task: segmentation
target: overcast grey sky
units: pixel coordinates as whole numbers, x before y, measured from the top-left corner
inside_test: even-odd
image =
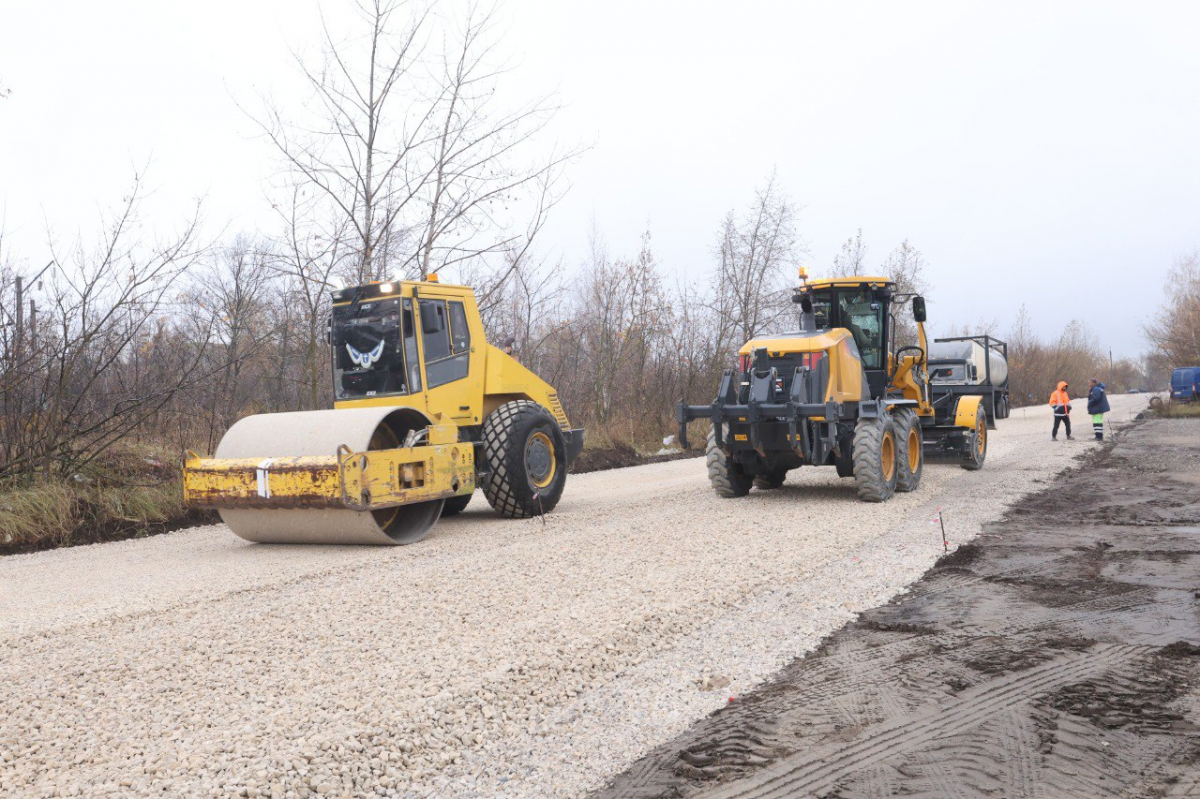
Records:
[[[716,226],[728,208],[743,206],[772,169],[801,210],[800,231],[810,253],[804,260],[818,276],[859,226],[877,262],[906,237],[929,261],[930,314],[940,327],[999,318],[1004,329],[1023,302],[1041,333],[1054,333],[1071,317],[1083,318],[1118,356],[1142,352],[1141,323],[1154,312],[1170,261],[1200,242],[1200,3],[916,3],[696,2],[508,0],[505,47],[519,62],[510,86],[516,96],[557,90],[568,105],[555,126],[561,139],[595,141],[595,147],[569,173],[573,187],[548,228],[542,249],[574,266],[582,259],[592,218],[614,253],[634,252],[646,226],[668,274],[700,276],[710,265]],[[120,200],[134,168],[149,163],[155,224],[167,224],[203,195],[212,227],[251,231],[268,221],[263,188],[274,168],[273,156],[234,101],[254,105],[257,92],[296,97],[291,51],[315,47],[319,32],[316,0],[131,0],[40,2],[0,0],[0,81],[12,94],[0,102],[0,198],[11,251],[32,265],[44,263],[47,223],[63,236],[90,229],[98,209]],[[325,0],[325,14],[344,18],[347,3]]]

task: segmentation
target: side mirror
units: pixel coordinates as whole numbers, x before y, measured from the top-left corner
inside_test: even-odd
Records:
[[[927,321],[925,299],[921,296],[915,296],[912,300],[912,310],[915,321],[923,324]]]

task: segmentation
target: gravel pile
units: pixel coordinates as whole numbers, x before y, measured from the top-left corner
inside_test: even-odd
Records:
[[[901,592],[941,555],[941,537],[931,518],[942,507],[953,547],[975,536],[980,524],[1092,447],[1086,441],[1050,443],[1048,416],[1040,409],[1002,421],[983,472],[969,473],[950,465],[927,466],[921,491],[881,505],[862,505],[830,469],[795,471],[783,489],[725,502],[710,493],[701,462],[689,460],[573,477],[559,509],[546,522],[498,520],[480,498],[417,547],[390,549],[250,546],[218,526],[136,541],[5,558],[0,561],[0,746],[0,795],[86,795],[144,793],[175,795],[575,795],[598,786],[637,756],[758,682],[859,612]],[[1144,407],[1145,398],[1115,397],[1116,418]]]

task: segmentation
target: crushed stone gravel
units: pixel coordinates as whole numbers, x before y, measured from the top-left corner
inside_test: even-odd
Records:
[[[724,501],[711,494],[701,461],[685,460],[573,477],[557,511],[545,521],[497,519],[479,496],[461,516],[442,521],[427,541],[405,548],[279,547],[246,544],[218,525],[153,538],[0,558],[0,791],[0,795],[403,796],[447,795],[574,796],[598,787],[640,755],[755,685],[861,611],[884,602],[915,580],[943,553],[934,517],[941,507],[952,547],[968,541],[990,520],[1094,446],[1087,440],[1050,442],[1047,409],[1015,410],[992,436],[985,470],[970,473],[949,464],[928,464],[920,490],[880,505],[863,504],[832,469],[800,469],[781,489]],[[1117,423],[1146,407],[1144,397],[1112,397]]]

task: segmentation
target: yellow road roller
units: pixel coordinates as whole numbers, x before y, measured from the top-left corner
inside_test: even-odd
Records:
[[[478,486],[495,512],[510,518],[537,516],[553,510],[563,493],[568,467],[583,447],[583,429],[573,429],[554,389],[510,355],[487,342],[472,288],[441,283],[432,274],[427,281],[378,282],[334,291],[328,338],[331,347],[335,409],[254,415],[241,419],[226,432],[211,459],[187,452],[183,471],[184,499],[187,507],[215,508],[232,531],[249,542],[405,545],[422,539],[441,516],[462,512]]]

